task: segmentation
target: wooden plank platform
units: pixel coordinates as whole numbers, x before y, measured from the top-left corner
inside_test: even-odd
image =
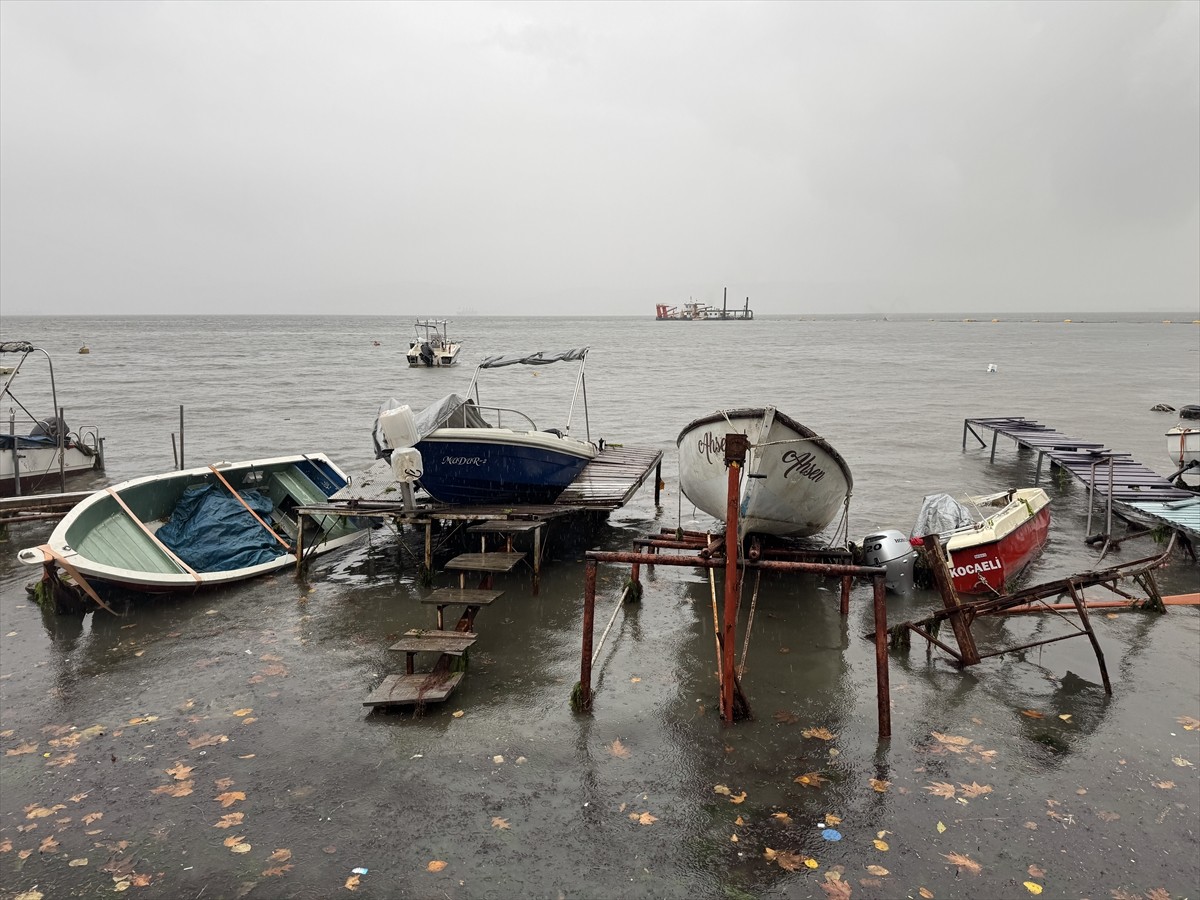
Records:
[[[460,586],[459,588],[441,588],[436,590],[428,597],[422,599],[421,603],[437,605],[437,628],[440,632],[445,628],[444,611],[447,606],[460,605],[465,608],[455,630],[464,633],[473,632],[474,619],[480,608],[487,606],[503,595],[503,591],[498,591],[487,589],[468,589]]]
[[[623,506],[641,486],[661,462],[662,451],[649,448],[636,448],[610,444],[605,446],[555,501],[556,505],[574,506],[612,510]]]
[[[414,629],[408,632],[388,649],[394,651],[409,654],[420,652],[434,652],[447,655],[460,656],[477,640],[477,634],[470,632],[443,631],[435,630],[430,631]]]
[[[1099,501],[1104,502],[1111,496],[1114,511],[1124,518],[1143,523],[1148,520],[1163,525],[1194,539],[1200,537],[1200,504],[1196,493],[1177,486],[1165,477],[1132,459],[1130,454],[1111,451],[1102,444],[1077,440],[1033,420],[1012,416],[964,419],[963,446],[965,451],[968,432],[986,446],[972,426],[992,430],[991,460],[995,457],[996,437],[1003,435],[1014,440],[1019,446],[1039,452],[1037,476],[1041,473],[1042,458],[1046,457],[1085,485]]]
[[[468,526],[466,530],[469,533],[495,533],[504,534],[527,533],[541,528],[545,523],[539,520],[518,520],[490,519]]]
[[[462,672],[436,672],[385,676],[383,681],[363,702],[363,706],[376,707],[424,704],[444,701],[458,685],[464,676]]]
[[[430,596],[422,599],[422,603],[433,604],[443,607],[451,605],[475,606],[479,607],[489,605],[503,595],[503,591],[479,589],[447,588],[438,588]]]
[[[509,572],[525,559],[525,554],[517,552],[487,552],[462,554],[453,558],[445,563],[445,569],[462,572],[503,573]]]

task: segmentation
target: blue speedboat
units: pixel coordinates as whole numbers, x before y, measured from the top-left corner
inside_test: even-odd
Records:
[[[444,504],[552,503],[598,453],[600,448],[590,440],[584,373],[587,347],[554,354],[490,357],[479,364],[465,395],[450,394],[415,415],[415,448],[420,452],[421,468],[418,484],[434,499]],[[563,428],[539,428],[529,416],[514,409],[480,405],[477,380],[481,371],[513,365],[537,366],[574,360],[580,364],[571,405]],[[570,437],[571,420],[578,397],[583,397],[585,440]],[[377,457],[390,457],[393,448],[378,418],[374,429]],[[381,409],[381,414],[400,407],[393,399]]]

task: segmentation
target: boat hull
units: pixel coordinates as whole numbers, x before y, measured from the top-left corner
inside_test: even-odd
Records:
[[[296,507],[324,502],[348,482],[345,474],[321,453],[217,465],[221,478],[210,468],[199,468],[136,479],[96,492],[78,504],[62,519],[44,546],[22,550],[17,558],[30,565],[59,560],[69,565],[87,579],[149,592],[189,591],[232,583],[295,565],[301,541],[305,557],[337,549],[361,537],[366,531],[359,523],[338,518],[314,526],[310,518],[301,539],[299,518],[292,512]],[[187,551],[169,548],[160,538],[188,489],[213,488],[214,492],[232,497],[224,481],[246,496],[253,488],[263,495],[265,518],[256,524],[238,502],[231,515],[251,520],[250,530],[261,529],[267,550],[261,550],[252,564],[205,568],[182,561]]]
[[[17,455],[15,471],[19,474],[19,494],[28,494],[43,490],[53,490],[60,486],[60,472],[57,447],[25,446],[25,439],[18,439],[16,451]],[[68,445],[64,450],[62,473],[69,478],[93,472],[102,468],[100,457],[96,453],[86,451],[75,445]],[[10,436],[0,450],[0,496],[15,496],[18,492],[18,479],[14,477],[14,463],[12,441]]]
[[[982,524],[978,532],[954,535],[947,543],[954,586],[959,594],[1002,594],[1039,554],[1047,541],[1050,522],[1049,497],[1040,489],[1026,489],[1015,493],[1014,500]]]
[[[552,503],[596,455],[596,448],[591,444],[546,433],[513,432],[506,429],[442,428],[434,431],[415,445],[422,457],[423,471],[419,484],[437,501],[453,505],[508,502],[517,503]]]
[[[1168,430],[1165,434],[1168,456],[1176,465],[1181,467],[1192,462],[1200,461],[1200,427],[1194,426],[1186,426],[1182,424]]]
[[[771,407],[725,411],[698,419],[686,426],[677,439],[681,491],[697,508],[722,521],[726,518],[728,479],[724,458],[725,436],[730,433],[746,434],[751,446],[740,478],[739,531],[742,536],[753,533],[800,537],[814,535],[825,529],[844,507],[853,484],[850,470],[838,452],[814,432]]]

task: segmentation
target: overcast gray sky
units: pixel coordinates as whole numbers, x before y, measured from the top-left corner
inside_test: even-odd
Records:
[[[38,2],[0,2],[0,302],[5,313],[292,312],[463,314],[653,314],[653,303],[749,298],[757,313],[1200,310],[1200,5],[1195,2],[846,3]]]

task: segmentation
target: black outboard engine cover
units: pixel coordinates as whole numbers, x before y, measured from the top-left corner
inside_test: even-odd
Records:
[[[423,342],[420,348],[419,354],[421,359],[426,366],[431,366],[434,364],[435,360],[433,349],[429,342]]]
[[[898,530],[885,530],[863,538],[864,565],[882,567],[887,570],[886,579],[887,589],[900,594],[909,593],[913,587],[914,575],[914,566],[918,553],[911,545],[908,537]]]

